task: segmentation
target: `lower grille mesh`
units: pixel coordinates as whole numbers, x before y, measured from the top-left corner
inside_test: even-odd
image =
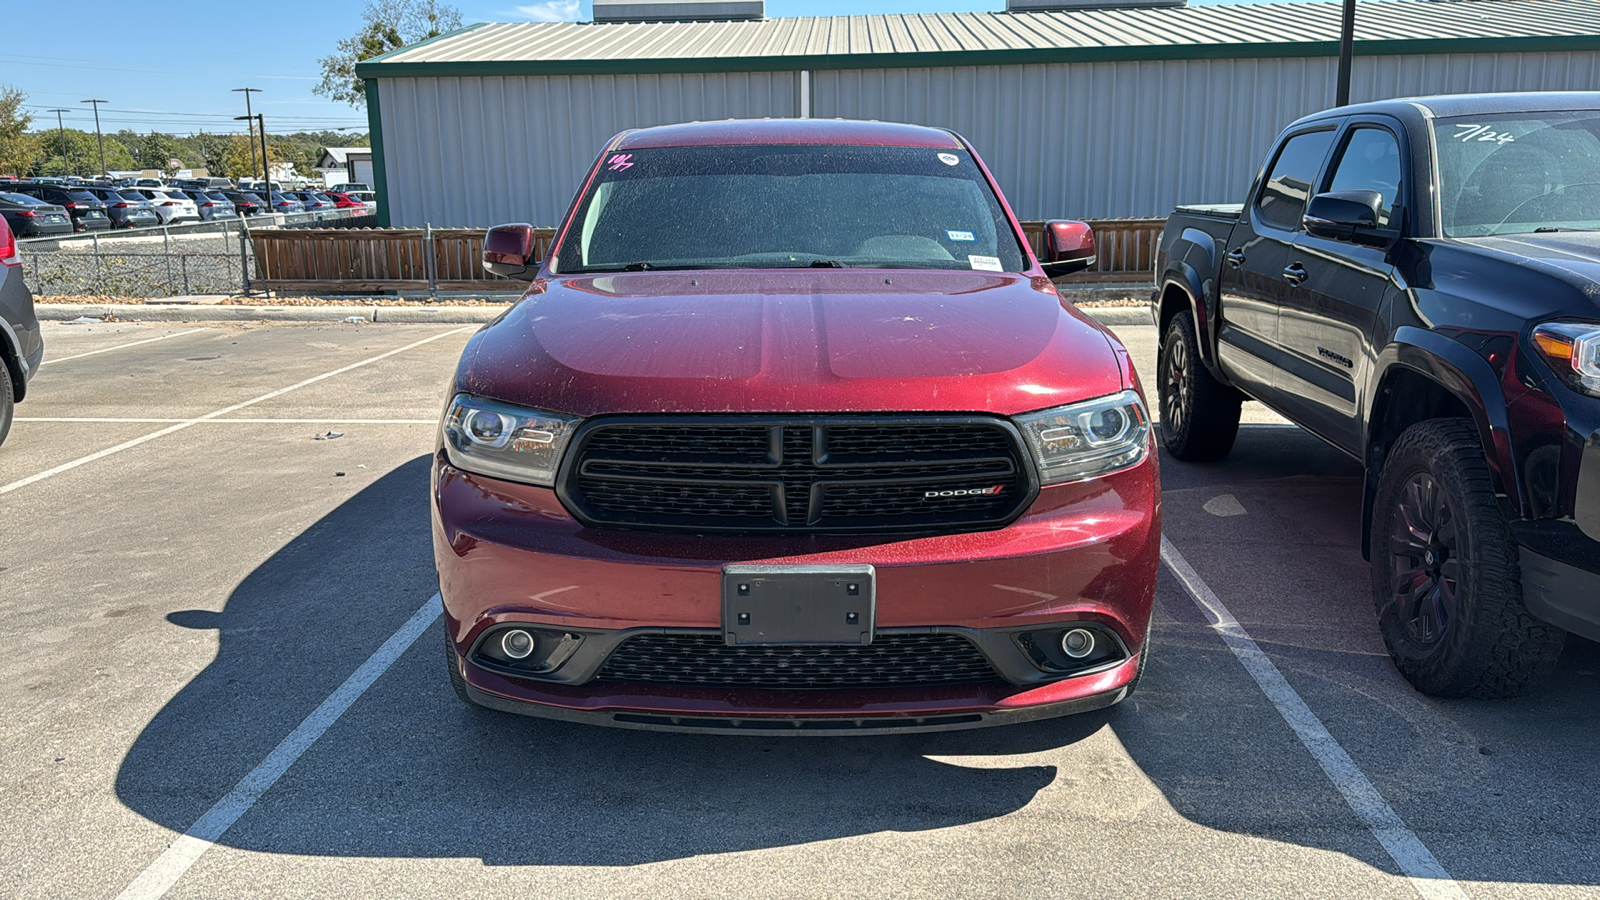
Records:
[[[762,645],[728,646],[720,635],[684,634],[637,635],[620,644],[597,675],[599,681],[720,687],[813,688],[876,687],[959,684],[993,681],[999,678],[984,656],[963,636],[952,634],[878,635],[871,645]]]

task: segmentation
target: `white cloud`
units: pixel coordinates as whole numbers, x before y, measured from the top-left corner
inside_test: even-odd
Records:
[[[515,7],[515,12],[527,20],[539,22],[577,21],[580,14],[580,0],[545,0],[537,3]]]

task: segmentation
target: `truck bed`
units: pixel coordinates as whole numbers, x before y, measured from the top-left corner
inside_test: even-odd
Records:
[[[1175,213],[1186,215],[1219,219],[1231,222],[1237,220],[1243,211],[1243,204],[1202,204],[1180,205],[1175,208]]]

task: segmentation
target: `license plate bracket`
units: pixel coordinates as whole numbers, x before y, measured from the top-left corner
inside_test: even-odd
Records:
[[[726,645],[794,644],[864,645],[872,643],[876,618],[875,569],[870,565],[725,565],[722,577],[722,614]]]

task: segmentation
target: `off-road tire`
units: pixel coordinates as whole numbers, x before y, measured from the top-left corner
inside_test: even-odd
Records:
[[[1215,379],[1200,358],[1199,343],[1191,312],[1182,310],[1171,320],[1161,342],[1157,375],[1158,400],[1160,407],[1162,436],[1167,452],[1182,461],[1202,462],[1219,460],[1229,453],[1237,436],[1243,397],[1238,391]]]
[[[14,418],[15,404],[11,376],[8,368],[4,362],[0,360],[0,444],[4,443]]]
[[[1565,631],[1534,617],[1523,604],[1516,546],[1498,506],[1487,462],[1475,426],[1465,418],[1422,421],[1403,432],[1388,454],[1378,485],[1372,516],[1370,552],[1374,599],[1379,629],[1398,671],[1421,692],[1440,697],[1506,698],[1524,694],[1554,668],[1565,641]],[[1397,588],[1402,581],[1413,586],[1403,604]],[[1431,592],[1454,584],[1451,591]]]

